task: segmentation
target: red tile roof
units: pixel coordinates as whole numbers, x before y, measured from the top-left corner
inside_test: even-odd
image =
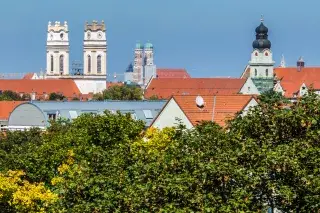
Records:
[[[31,80],[34,75],[34,73],[26,73],[28,74],[24,75],[23,79],[27,79]]]
[[[205,104],[203,108],[200,108],[197,106],[195,101],[197,96],[193,95],[191,96],[173,96],[174,99],[180,107],[184,112],[193,125],[197,124],[201,121],[214,121],[221,126],[225,126],[227,120],[234,118],[237,112],[239,112],[245,108],[254,96],[248,95],[233,95],[201,96],[204,100]]]
[[[172,69],[158,68],[157,71],[157,78],[190,78],[190,76],[186,70],[184,69]]]
[[[107,84],[106,88],[108,89],[109,87],[116,86],[122,86],[125,84],[121,82],[107,82]]]
[[[16,106],[17,106],[22,103],[25,103],[22,101],[0,101],[0,120],[8,120],[10,114]]]
[[[19,93],[32,94],[30,93],[35,92],[37,97],[41,97],[45,94],[49,94],[54,92],[57,93],[61,93],[68,98],[72,98],[80,95],[80,92],[78,88],[72,79],[53,79],[37,80],[17,79],[13,80],[1,79],[0,82],[0,90],[4,91],[6,90],[10,90]]]
[[[275,72],[277,79],[281,80],[280,81],[280,84],[285,92],[285,96],[288,97],[293,97],[293,95],[299,91],[303,83],[305,83],[307,87],[312,87],[317,90],[320,90],[320,67],[305,67],[298,71],[297,67],[289,67],[287,68],[275,68]]]
[[[145,92],[145,98],[149,98],[152,96],[156,96],[162,99],[168,99],[174,95],[213,95],[217,94],[222,95],[226,95],[237,94],[245,83],[246,79],[232,78],[200,78],[172,79],[174,78],[168,79],[163,79],[152,79]]]

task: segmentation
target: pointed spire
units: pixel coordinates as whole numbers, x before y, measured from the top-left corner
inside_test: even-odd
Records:
[[[260,20],[262,24],[264,21],[264,17],[262,13],[261,15],[261,19]]]
[[[283,54],[282,55],[281,60],[280,67],[285,68],[286,66],[285,58]]]

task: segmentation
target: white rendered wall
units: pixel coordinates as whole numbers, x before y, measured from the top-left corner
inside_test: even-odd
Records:
[[[60,70],[60,56],[63,55],[63,71],[62,75],[69,75],[69,41],[68,32],[69,34],[67,22],[64,22],[64,24],[60,24],[60,22],[55,22],[53,25],[50,21],[48,25],[47,38],[47,63],[46,70],[47,70],[46,74],[47,76],[54,75],[61,75]],[[50,70],[52,70],[51,63],[51,56],[53,56],[53,71]]]
[[[240,92],[242,94],[255,94],[259,95],[260,94],[257,88],[253,82],[251,78],[250,76],[249,79],[248,77],[245,83],[241,89]]]
[[[185,125],[187,129],[191,129],[193,126],[192,124],[178,105],[175,101],[174,99],[170,99],[169,102],[158,116],[154,122],[152,126],[153,127],[157,128],[162,129],[166,127],[173,127],[177,126],[179,122],[176,118],[180,119],[180,122]]]
[[[270,78],[273,77],[274,71],[273,67],[274,63],[273,59],[272,58],[272,52],[269,50],[267,49],[263,51],[254,50],[251,55],[250,68],[250,77],[256,78],[259,77],[266,77]],[[268,70],[268,75],[266,75],[266,70]]]
[[[243,110],[241,115],[243,116],[247,115],[247,114],[250,109],[250,108],[254,107],[258,105],[257,101],[256,101],[253,97],[245,107]]]
[[[85,94],[94,93],[99,93],[106,89],[106,80],[95,80],[79,79],[75,79],[74,81],[80,91],[80,93]]]
[[[84,62],[84,75],[90,76],[91,75],[97,75],[106,76],[107,74],[107,49],[106,32],[101,30],[96,31],[87,30],[84,34],[84,48],[83,52]],[[97,66],[97,58],[100,54],[101,58],[101,73],[98,73]],[[91,70],[89,73],[88,64],[88,56],[91,56]]]

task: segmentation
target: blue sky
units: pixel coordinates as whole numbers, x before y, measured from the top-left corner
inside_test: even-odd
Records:
[[[269,29],[269,38],[272,43],[272,49],[277,66],[280,62],[281,53],[285,55],[287,64],[294,65],[299,56],[303,56],[308,66],[320,65],[320,15],[319,10],[320,2],[316,0],[299,1],[295,0],[270,0],[266,1],[252,0],[163,0],[156,1],[138,0],[96,0],[92,1],[76,0],[13,0],[0,2],[0,18],[1,22],[0,33],[0,73],[19,72],[39,72],[40,68],[45,68],[46,40],[47,21],[68,21],[70,33],[70,60],[82,60],[83,27],[86,20],[105,20],[107,27],[108,51],[108,73],[123,73],[129,63],[133,58],[133,49],[137,41],[145,42],[150,41],[155,45],[155,62],[157,67],[174,68],[186,68],[193,77],[239,76],[248,62],[252,48],[251,44],[254,39],[254,29],[259,25],[260,15],[264,14],[265,24]]]

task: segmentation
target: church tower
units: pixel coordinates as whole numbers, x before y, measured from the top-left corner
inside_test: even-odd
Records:
[[[269,90],[273,88],[274,72],[274,63],[271,50],[271,43],[268,39],[268,28],[264,24],[261,18],[261,24],[255,29],[256,35],[256,40],[254,40],[252,46],[253,46],[253,50],[251,55],[251,59],[249,63],[250,71],[250,76],[258,89],[260,93]]]
[[[58,78],[61,76],[69,76],[69,50],[68,25],[66,21],[62,25],[57,20],[53,25],[50,21],[48,24],[47,37],[47,47],[46,45],[47,53],[47,59],[46,78]]]
[[[143,73],[144,57],[143,48],[144,48],[142,44],[141,43],[137,43],[136,46],[134,56],[133,74],[132,78],[133,77],[132,81],[138,84],[142,85],[143,83]]]
[[[154,50],[153,45],[149,42],[145,44],[144,49],[144,80],[143,84],[146,86],[151,79],[156,77],[156,67],[154,63]]]
[[[84,33],[84,47],[83,51],[84,55],[84,76],[97,77],[102,77],[106,78],[107,72],[107,47],[106,32],[106,28],[103,20],[100,24],[96,21],[94,21],[90,24],[86,23]]]

